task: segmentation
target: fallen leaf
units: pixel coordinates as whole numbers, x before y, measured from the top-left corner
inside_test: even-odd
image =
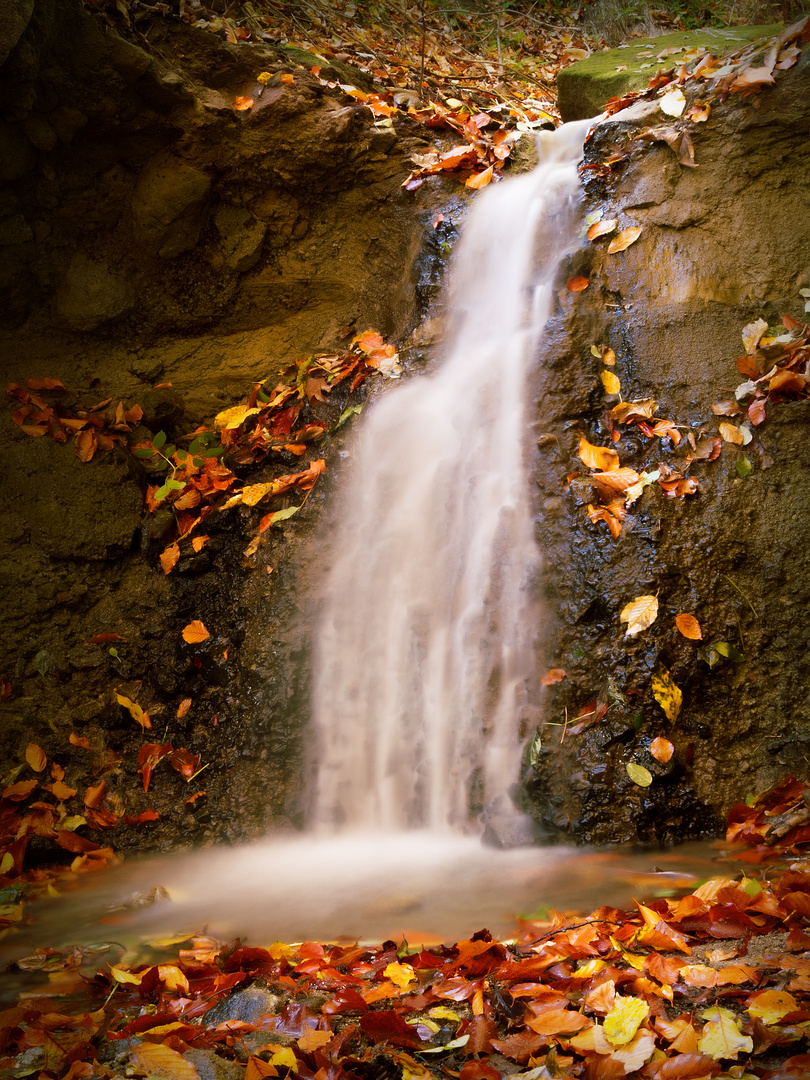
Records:
[[[648,628],[657,618],[659,607],[658,597],[654,595],[642,595],[625,605],[620,614],[620,622],[628,622],[625,637],[631,637]]]
[[[729,92],[742,94],[744,96],[755,93],[764,86],[775,85],[775,79],[767,67],[763,66],[755,68],[751,67],[747,68],[728,86]]]
[[[491,165],[482,172],[469,177],[465,182],[465,187],[472,190],[478,190],[483,188],[489,184],[493,176],[494,165]]]
[[[135,721],[144,729],[151,729],[151,721],[148,714],[143,710],[141,706],[124,695],[121,695],[116,689],[116,698],[119,704],[128,710]]]
[[[185,1058],[182,1054],[163,1043],[143,1042],[131,1051],[131,1056],[134,1061],[146,1070],[148,1075],[160,1076],[166,1080],[200,1080],[199,1073],[191,1061]]]
[[[618,223],[613,219],[599,221],[589,227],[586,236],[589,241],[595,240],[614,231]]]
[[[253,98],[242,95],[234,97],[233,104],[233,108],[237,111],[245,111],[250,110],[253,106],[254,102]]]
[[[743,445],[744,439],[742,432],[736,425],[726,422],[719,423],[719,432],[724,441],[737,445]]]
[[[26,385],[33,390],[66,390],[65,385],[59,380],[46,377],[43,378],[34,377],[26,379]]]
[[[641,787],[647,787],[651,785],[653,777],[651,773],[644,767],[634,762],[630,762],[626,764],[627,774],[634,783]]]
[[[546,686],[556,684],[566,677],[566,672],[562,669],[551,668],[545,676],[540,679],[540,684]]]
[[[666,92],[661,98],[659,102],[659,106],[662,111],[669,116],[678,117],[683,113],[686,105],[686,99],[681,88],[675,88]]]
[[[95,787],[89,787],[86,792],[84,798],[84,805],[89,808],[95,809],[101,806],[105,800],[107,787],[106,782],[103,778]]]
[[[661,665],[652,676],[651,684],[653,695],[669,720],[675,722],[679,714],[682,703],[682,693],[672,679],[669,671]]]
[[[619,395],[621,392],[621,383],[617,376],[612,372],[604,369],[601,373],[601,380],[606,393],[609,395]]]
[[[176,715],[177,718],[182,718],[188,713],[192,703],[192,698],[185,698],[180,703],[177,710]]]
[[[25,751],[25,759],[29,766],[36,772],[41,772],[45,767],[47,763],[47,758],[43,750],[36,743],[29,743]]]
[[[640,226],[634,226],[621,231],[610,243],[607,249],[608,254],[620,252],[626,249],[637,240],[640,235],[642,230]]]
[[[738,403],[733,400],[727,400],[715,403],[711,407],[712,411],[715,415],[730,416],[738,415],[742,410]]]
[[[641,999],[621,996],[617,995],[613,1007],[604,1019],[603,1032],[611,1046],[618,1047],[629,1043],[636,1033],[640,1025],[649,1015],[649,1005]]]
[[[71,732],[69,736],[69,743],[74,746],[89,750],[92,749],[89,739],[86,737],[80,736],[73,732]]]
[[[663,764],[671,760],[674,750],[674,745],[668,740],[662,736],[658,736],[650,742],[650,753],[656,760]]]
[[[211,635],[203,623],[199,620],[193,620],[182,630],[182,636],[185,641],[190,644],[198,643],[208,639]]]
[[[295,80],[294,76],[290,73],[282,73],[279,77],[278,83],[288,85],[295,85]]]
[[[759,1019],[766,1025],[772,1025],[778,1023],[788,1014],[799,1010],[801,1006],[793,996],[785,991],[772,989],[757,993],[748,999],[745,1006],[750,1015]]]
[[[168,575],[180,559],[180,551],[178,543],[174,542],[165,549],[158,557],[165,575]]]
[[[767,322],[760,318],[744,327],[742,331],[742,341],[747,355],[753,354],[757,347],[763,335],[768,328]],[[758,377],[758,371],[754,370],[753,377]]]
[[[571,292],[577,293],[586,290],[589,284],[589,278],[582,276],[575,276],[568,279],[566,283],[566,288]]]
[[[702,633],[700,625],[697,619],[690,614],[685,613],[681,613],[676,616],[676,626],[680,633],[685,637],[691,640],[702,640]]]
[[[214,419],[214,428],[217,431],[230,430],[236,430],[250,417],[256,415],[260,412],[259,408],[240,405],[224,410],[216,415]]]
[[[579,443],[578,454],[585,465],[601,472],[607,472],[619,468],[619,455],[615,450],[591,444],[582,436]]]
[[[698,1047],[701,1052],[716,1060],[736,1058],[741,1050],[749,1054],[753,1048],[753,1038],[741,1034],[738,1021],[730,1010],[718,1006],[714,1006],[701,1013],[702,1018],[708,1021],[698,1042]]]

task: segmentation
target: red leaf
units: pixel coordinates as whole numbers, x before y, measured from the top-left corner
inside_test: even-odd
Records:
[[[373,1011],[366,1013],[361,1017],[360,1024],[361,1031],[374,1043],[387,1043],[398,1046],[415,1048],[421,1046],[421,1040],[415,1029],[406,1023],[404,1019],[397,1013],[390,1011]]]
[[[582,276],[575,276],[567,280],[566,287],[570,292],[580,292],[586,290],[589,284],[589,278]]]

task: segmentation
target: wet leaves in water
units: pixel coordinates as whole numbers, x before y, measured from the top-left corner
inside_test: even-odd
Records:
[[[634,762],[629,762],[626,766],[626,771],[631,780],[637,785],[641,787],[647,787],[651,785],[652,781],[652,774],[644,767]]]

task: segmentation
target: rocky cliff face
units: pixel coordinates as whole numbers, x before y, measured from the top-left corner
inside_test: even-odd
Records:
[[[586,150],[586,212],[617,223],[613,233],[582,245],[565,272],[590,278],[585,292],[560,291],[562,309],[550,330],[539,410],[540,532],[548,549],[549,596],[558,613],[557,652],[551,663],[569,674],[549,691],[546,719],[564,727],[546,728],[535,747],[531,784],[549,826],[588,840],[674,840],[714,829],[730,805],[763,788],[789,769],[806,774],[808,700],[805,690],[808,648],[802,551],[810,516],[806,473],[809,406],[804,390],[772,397],[761,425],[745,415],[750,395],[735,399],[735,388],[748,379],[742,329],[761,320],[771,337],[785,331],[782,315],[805,322],[803,290],[810,286],[810,184],[805,145],[810,117],[810,56],[806,46],[797,64],[773,85],[750,97],[714,101],[709,121],[689,124],[696,167],[685,166],[665,142],[650,142],[673,123],[655,96],[618,114],[597,130]],[[586,507],[601,505],[578,449],[580,437],[618,452],[618,464],[644,474],[665,465],[695,484],[653,484],[628,509],[615,539],[603,519],[590,522]],[[615,419],[623,415],[601,379],[603,371],[616,375],[624,401],[653,399],[655,417],[673,420],[677,442]],[[643,595],[658,596],[659,616],[650,628],[630,637],[618,615],[629,601]],[[653,676],[664,670],[684,695],[678,717],[669,718],[654,696]],[[673,622],[678,613],[693,613],[702,626],[703,641],[685,639]],[[660,734],[676,747],[671,761],[662,764],[649,750]],[[641,230],[630,247],[608,254],[610,238],[628,229]],[[754,375],[764,374],[783,354],[757,352]],[[627,774],[627,764],[646,767],[653,783],[641,788]],[[746,446],[727,442],[720,432],[723,422],[743,431]],[[602,363],[600,345],[615,350],[615,366]],[[733,659],[711,651],[718,642],[730,645]],[[732,417],[712,408],[730,400]]]

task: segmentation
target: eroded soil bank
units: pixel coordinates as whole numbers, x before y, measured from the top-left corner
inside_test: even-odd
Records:
[[[792,768],[805,771],[807,633],[801,561],[808,511],[803,487],[808,405],[801,397],[771,407],[749,445],[688,466],[698,492],[673,499],[654,483],[628,511],[617,539],[585,513],[593,488],[577,452],[581,438],[610,447],[605,414],[619,399],[605,396],[594,346],[611,346],[624,400],[653,398],[682,434],[679,447],[631,427],[615,443],[622,465],[653,472],[660,460],[683,472],[692,447],[718,434],[712,403],[734,397],[741,328],[760,317],[773,327],[783,312],[800,318],[808,247],[807,50],[798,64],[758,96],[717,103],[709,122],[692,130],[697,169],[686,169],[665,143],[628,153],[606,179],[586,184],[586,208],[643,230],[633,247],[611,256],[586,239],[561,273],[559,297],[538,376],[538,533],[546,553],[547,664],[567,672],[548,692],[546,727],[530,748],[525,778],[531,811],[550,834],[590,842],[675,840],[713,834],[728,806]],[[0,215],[3,375],[23,388],[30,377],[62,380],[67,390],[36,392],[68,410],[141,406],[144,415],[118,432],[128,446],[164,433],[175,442],[263,385],[271,391],[289,364],[314,352],[338,351],[369,326],[397,344],[406,373],[429,363],[434,324],[419,325],[434,302],[444,256],[467,205],[462,187],[435,178],[415,191],[402,190],[413,152],[428,149],[434,136],[401,116],[384,127],[362,106],[270,46],[229,45],[203,32],[167,22],[147,51],[107,31],[76,5],[42,3],[0,73]],[[5,663],[1,712],[10,783],[33,776],[23,751],[36,741],[79,793],[63,813],[76,817],[84,790],[107,784],[102,807],[117,823],[78,826],[80,835],[125,851],[238,840],[301,823],[302,725],[306,719],[308,584],[321,568],[312,527],[323,515],[339,464],[345,427],[302,458],[290,450],[237,474],[252,484],[296,471],[321,456],[328,468],[295,518],[269,531],[255,559],[244,558],[262,509],[239,506],[205,520],[206,546],[181,545],[181,559],[167,576],[160,563],[172,515],[143,507],[150,467],[119,445],[84,464],[67,444],[27,434],[10,420],[20,401],[11,400],[0,431],[4,467],[2,533]],[[328,427],[384,384],[377,374],[361,387],[308,397],[306,417]],[[191,782],[162,760],[145,792],[137,756],[145,741],[187,750],[205,767]],[[621,117],[591,141],[586,162],[598,165],[664,116]],[[661,611],[653,627],[626,639],[618,615],[628,600],[657,593]],[[663,665],[684,695],[679,717],[668,721],[651,692],[651,677]],[[679,637],[672,620],[681,611],[700,618],[703,644]],[[745,658],[708,664],[699,652],[717,641]],[[649,755],[650,740],[663,734],[676,748],[666,767]],[[212,637],[189,645],[180,633],[191,620],[202,620]],[[153,729],[143,732],[119,695],[149,711]],[[628,762],[649,769],[653,783],[642,789],[626,774]],[[27,858],[53,855],[52,839],[34,837]],[[600,719],[575,734],[577,715],[591,711]],[[565,289],[572,275],[589,278],[583,293]],[[233,99],[250,94],[254,108],[234,111]],[[752,468],[743,477],[736,466],[743,449]],[[122,824],[154,809],[159,819]]]

